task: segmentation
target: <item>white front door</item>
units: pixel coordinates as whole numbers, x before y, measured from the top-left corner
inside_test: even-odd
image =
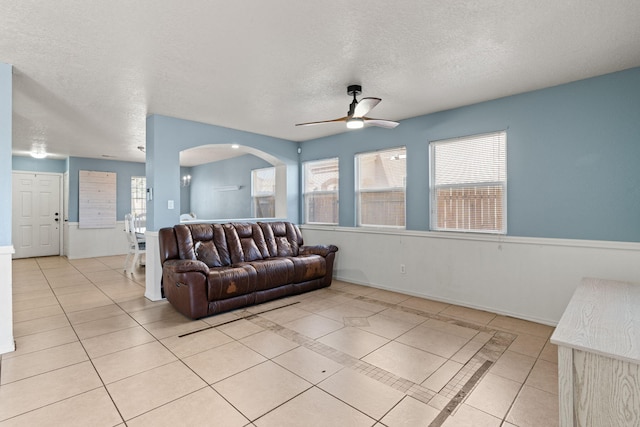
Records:
[[[19,258],[58,255],[60,254],[60,230],[62,218],[62,213],[60,203],[61,176],[57,174],[18,172],[13,172],[12,179],[12,238],[15,251],[13,258]]]

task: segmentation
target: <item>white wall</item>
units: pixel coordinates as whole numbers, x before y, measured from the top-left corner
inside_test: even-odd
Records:
[[[339,247],[335,267],[335,277],[341,280],[462,305],[552,325],[557,324],[569,300],[582,277],[595,277],[640,283],[640,243],[553,239],[405,231],[396,231],[342,227],[305,226],[301,227],[306,244],[334,244]],[[406,274],[401,273],[401,264],[405,265]]]
[[[124,228],[124,221],[117,221],[115,228],[97,229],[92,229],[78,228],[78,222],[71,222],[65,223],[64,232],[64,242],[65,253],[69,259],[73,259],[127,254],[128,250],[128,244]]]
[[[12,209],[11,205],[12,195],[12,161],[11,157],[12,141],[12,120],[13,68],[10,64],[0,63],[0,196],[4,202],[0,206],[0,250],[0,354],[14,350],[12,315],[12,278],[11,255],[14,251],[12,244]]]
[[[145,271],[146,269],[145,281],[146,288],[145,293],[145,297],[152,301],[158,301],[163,299],[162,294],[161,282],[162,278],[162,266],[160,261],[159,238],[159,233],[156,231],[148,231],[145,233],[147,253],[145,260],[146,262]]]
[[[0,246],[0,354],[10,352],[15,350],[15,344],[13,336],[12,297],[12,262],[13,246]]]
[[[368,229],[301,225],[306,244],[336,244],[339,248],[335,265],[335,278],[342,280],[481,309],[552,325],[558,322],[570,298],[582,277],[595,277],[640,283],[640,243],[535,238]],[[127,245],[123,222],[118,222],[115,229],[78,229],[76,222],[65,225],[70,259],[125,254]],[[147,290],[157,288],[156,280],[147,280]],[[147,257],[147,269],[156,268],[151,258]],[[406,273],[402,274],[400,264],[404,264]],[[147,234],[149,241],[158,237]],[[159,273],[148,278],[160,278]]]

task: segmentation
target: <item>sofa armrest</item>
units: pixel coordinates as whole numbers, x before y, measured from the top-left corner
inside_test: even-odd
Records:
[[[181,273],[196,272],[200,272],[206,275],[209,273],[209,268],[204,262],[197,260],[189,260],[174,259],[165,261],[163,265],[163,269],[166,269],[173,273]]]
[[[313,246],[301,246],[299,252],[302,255],[306,255],[313,254],[322,256],[327,257],[330,253],[339,251],[338,250],[337,246],[333,245],[317,245]]]

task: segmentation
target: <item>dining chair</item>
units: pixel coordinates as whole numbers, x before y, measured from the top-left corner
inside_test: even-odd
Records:
[[[138,224],[136,224],[136,215],[132,214],[125,214],[125,232],[127,237],[128,247],[127,257],[125,259],[124,268],[124,272],[127,273],[133,274],[139,262],[141,266],[145,264],[143,260],[146,254],[146,241],[144,235],[144,230],[141,225],[141,220],[138,220]]]

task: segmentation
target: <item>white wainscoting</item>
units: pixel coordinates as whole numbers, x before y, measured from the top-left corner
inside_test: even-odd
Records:
[[[640,283],[640,243],[514,237],[470,234],[302,225],[301,229],[306,244],[334,244],[339,247],[333,276],[337,279],[484,310],[551,325],[556,325],[582,277],[594,277]],[[405,269],[405,273],[401,273],[401,264]]]
[[[15,252],[13,246],[0,246],[0,354],[11,352],[15,350],[15,344],[13,334],[12,299],[12,254]]]
[[[128,244],[124,228],[124,221],[117,221],[114,228],[105,228],[95,229],[79,228],[77,222],[71,222],[65,223],[64,231],[65,245],[64,243],[66,257],[72,259],[118,255],[126,254],[128,251]]]
[[[146,269],[145,284],[145,297],[152,301],[158,301],[163,299],[162,294],[162,287],[161,283],[162,277],[162,266],[160,260],[159,237],[158,231],[147,231],[145,235],[147,252],[145,262],[146,260],[145,271]]]

